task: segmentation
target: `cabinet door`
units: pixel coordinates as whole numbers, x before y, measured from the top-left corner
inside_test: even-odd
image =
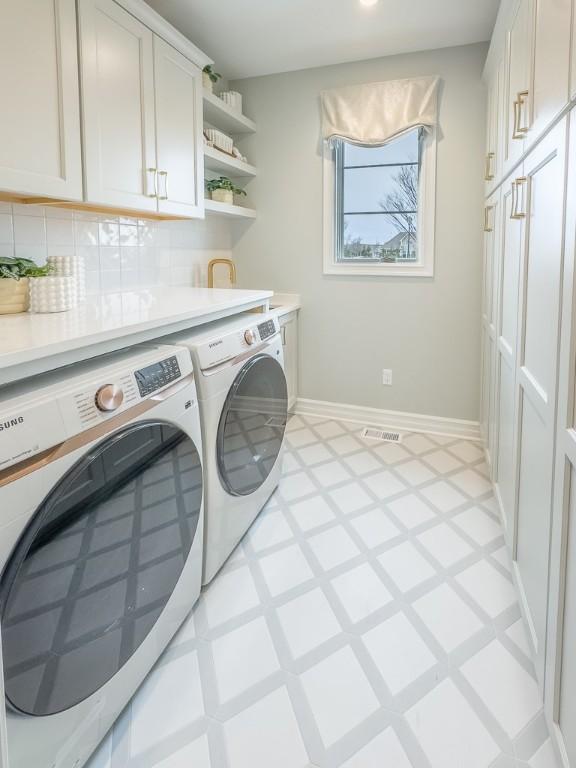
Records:
[[[571,54],[571,63],[570,86],[570,99],[576,98],[576,50],[575,52],[576,44],[576,0],[573,0],[572,17]]]
[[[500,140],[502,73],[502,64],[494,69],[488,83],[487,100],[487,134],[485,164],[485,177],[487,194],[491,191],[499,177],[500,155]]]
[[[496,349],[499,273],[499,245],[500,237],[499,194],[495,193],[488,201],[485,208],[482,320],[482,371],[481,394],[481,425],[488,463],[492,474],[496,423],[495,412],[495,374],[496,366],[495,353]]]
[[[283,347],[285,373],[287,382],[288,392],[288,409],[291,410],[295,407],[298,395],[298,316],[296,311],[280,318]]]
[[[112,0],[80,0],[80,42],[86,195],[87,201],[122,208],[156,211],[155,176],[154,82],[152,32]]]
[[[550,730],[564,759],[564,765],[576,766],[576,656],[574,652],[576,645],[576,378],[576,116],[573,112],[570,116],[569,162],[567,175],[568,183],[565,212],[566,216],[558,400],[552,538],[550,552],[550,597],[548,620],[545,708],[548,721],[557,725]]]
[[[203,174],[203,159],[202,78],[201,71],[192,63],[177,51],[158,37],[154,36],[156,123],[156,136],[158,179],[159,210],[164,213],[192,216],[204,216]]]
[[[535,0],[536,4],[535,12],[532,95],[530,101],[532,112],[530,131],[528,138],[530,142],[540,135],[553,119],[568,102],[569,92],[571,0]]]
[[[505,147],[504,172],[509,171],[520,158],[524,150],[525,137],[528,131],[530,110],[529,101],[530,96],[529,87],[533,24],[532,0],[518,0],[508,33],[507,46],[507,78],[504,111],[506,118],[504,149]]]
[[[82,200],[82,184],[75,0],[19,0],[2,4],[0,31],[0,98],[3,116],[0,122],[0,189],[6,192]]]
[[[495,373],[496,383],[495,405],[496,433],[494,464],[494,480],[496,493],[501,512],[507,541],[511,546],[514,538],[515,520],[515,466],[517,413],[516,408],[516,371],[517,363],[520,265],[522,244],[522,226],[520,220],[513,218],[514,189],[509,182],[502,192],[501,207],[501,256],[499,264],[499,308],[497,329]]]
[[[538,678],[543,684],[548,590],[549,551],[552,508],[552,490],[557,386],[557,362],[563,259],[563,237],[566,151],[566,127],[565,120],[549,133],[525,161],[525,244],[521,285],[522,304],[521,309],[522,325],[517,377],[519,420],[518,456],[517,527],[513,557],[521,601],[530,632]]]

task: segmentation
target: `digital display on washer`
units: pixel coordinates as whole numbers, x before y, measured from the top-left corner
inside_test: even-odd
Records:
[[[276,331],[275,325],[273,319],[265,322],[258,325],[258,329],[261,340],[264,340],[274,335]]]
[[[181,374],[178,361],[175,355],[160,362],[135,371],[135,376],[141,396],[146,396],[174,381],[180,378]]]

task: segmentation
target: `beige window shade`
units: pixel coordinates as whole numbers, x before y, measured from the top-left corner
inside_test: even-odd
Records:
[[[397,80],[342,87],[321,92],[323,138],[328,141],[335,138],[342,138],[353,142],[371,145],[381,145],[412,128],[419,126],[430,129],[437,124],[437,94],[439,81],[438,77],[423,77],[419,78]]]

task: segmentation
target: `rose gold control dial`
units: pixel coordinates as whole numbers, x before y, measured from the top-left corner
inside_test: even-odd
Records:
[[[244,338],[247,344],[250,345],[254,344],[256,340],[256,336],[255,332],[251,329],[247,329],[244,334]]]
[[[97,391],[95,397],[95,404],[100,411],[109,412],[115,411],[122,405],[124,398],[123,390],[117,384],[107,384],[100,387]]]

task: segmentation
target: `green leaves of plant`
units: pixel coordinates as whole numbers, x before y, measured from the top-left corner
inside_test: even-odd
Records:
[[[0,278],[20,280],[19,279],[27,277],[39,277],[48,275],[53,271],[52,267],[48,265],[42,266],[38,266],[34,261],[24,258],[0,257]]]
[[[246,191],[236,186],[235,186],[231,179],[227,177],[221,176],[219,178],[215,179],[206,180],[206,189],[210,192],[217,189],[229,190],[230,191],[237,195],[246,195]]]

